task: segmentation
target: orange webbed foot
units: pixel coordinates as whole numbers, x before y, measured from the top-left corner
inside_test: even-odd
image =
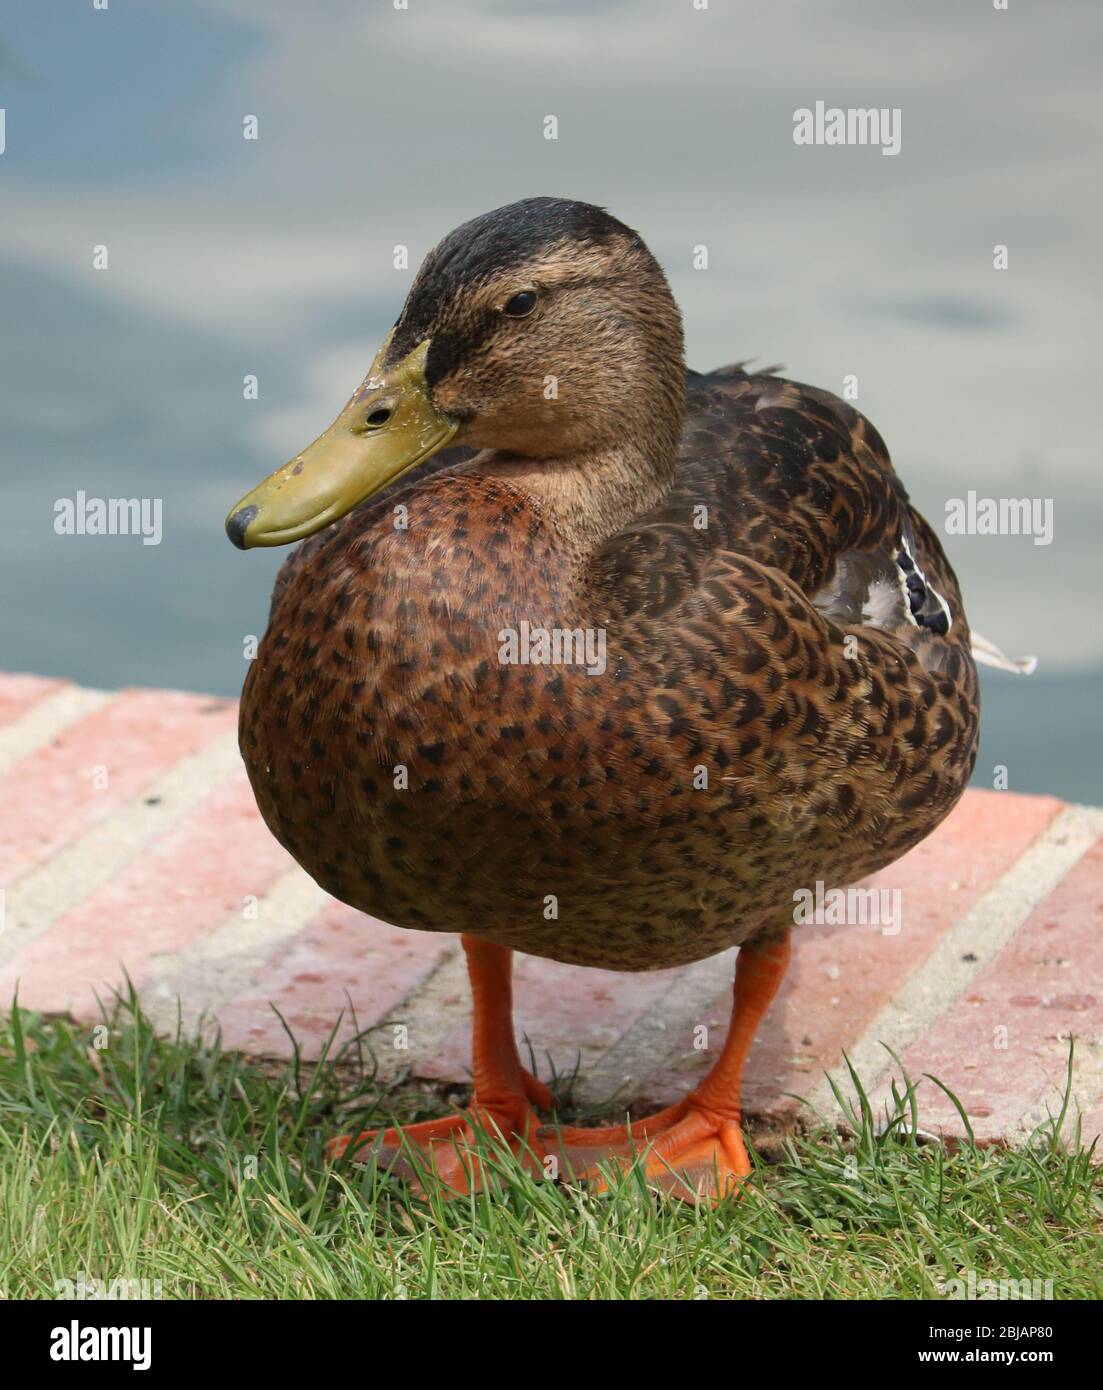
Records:
[[[626,1169],[639,1157],[647,1183],[687,1202],[713,1201],[740,1194],[752,1170],[738,1119],[701,1108],[688,1100],[633,1125],[590,1130],[574,1128],[542,1131],[543,1141],[560,1155],[566,1174],[585,1182],[598,1192],[609,1188],[602,1166]]]
[[[552,1109],[555,1099],[549,1088],[526,1071],[522,1073],[522,1092],[485,1102],[478,1101],[460,1113],[412,1124],[362,1132],[356,1136],[344,1136],[328,1141],[324,1152],[330,1162],[353,1150],[355,1163],[381,1167],[413,1180],[418,1191],[422,1189],[421,1179],[430,1171],[436,1176],[447,1196],[459,1196],[482,1188],[486,1181],[478,1151],[492,1151],[495,1144],[506,1144],[528,1169],[540,1171],[547,1151],[539,1136],[540,1122],[535,1107]]]

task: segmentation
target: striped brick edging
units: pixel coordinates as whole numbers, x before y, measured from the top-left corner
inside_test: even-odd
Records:
[[[217,1016],[226,1044],[255,1055],[286,1055],[291,1047],[276,1008],[310,1058],[337,1024],[340,1041],[371,1025],[381,1072],[450,1081],[466,1080],[468,1003],[462,958],[454,937],[391,928],[330,899],[276,845],[259,819],[236,751],[234,702],[185,693],[142,690],[102,693],[31,675],[0,675],[0,881],[6,900],[0,937],[0,996],[30,1007],[95,1020],[102,999],[128,975],[155,1021],[171,1029],[181,1006],[186,1023]],[[1059,1104],[1071,1034],[1077,1039],[1074,1097],[1086,1139],[1103,1130],[1103,811],[1044,798],[973,790],[934,835],[868,884],[900,890],[906,911],[896,936],[862,926],[800,928],[792,973],[752,1049],[746,1087],[748,1112],[789,1123],[802,1096],[825,1117],[837,1118],[827,1073],[845,1085],[844,1051],[878,1102],[886,1102],[899,1071],[883,1044],[893,1048],[913,1078],[933,1072],[960,1097],[979,1139],[1022,1139]],[[580,1069],[575,1094],[592,1103],[659,1104],[678,1096],[707,1067],[726,1026],[734,951],[679,970],[625,975],[517,958],[517,1029],[546,1075],[548,1056],[560,1074]],[[923,1126],[957,1134],[961,1123],[943,1091],[921,1081]]]

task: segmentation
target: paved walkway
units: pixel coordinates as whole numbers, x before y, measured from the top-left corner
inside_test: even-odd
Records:
[[[253,1054],[287,1054],[288,1044],[273,1003],[312,1055],[342,1014],[341,1036],[351,1033],[350,997],[361,1027],[373,1024],[381,1070],[438,1079],[466,1078],[468,1008],[462,957],[455,938],[386,927],[330,899],[276,846],[258,817],[236,750],[234,702],[189,694],[144,690],[103,693],[36,676],[0,675],[0,880],[7,910],[0,938],[0,998],[34,1008],[96,1018],[97,1004],[128,972],[153,1016],[170,1028],[181,1000],[186,1021],[207,1010],[219,1018],[227,1044]],[[1045,798],[974,790],[932,837],[868,885],[899,891],[899,931],[866,925],[804,927],[798,934],[794,968],[753,1049],[745,1094],[748,1112],[782,1121],[792,1117],[798,1095],[832,1113],[826,1070],[839,1077],[844,1048],[875,1095],[884,1098],[895,1069],[882,1043],[894,1048],[914,1078],[933,1072],[961,1098],[978,1137],[1020,1139],[1059,1105],[1070,1034],[1078,1039],[1074,1091],[1086,1138],[1103,1131],[1103,811]],[[582,1096],[648,1103],[676,1097],[708,1064],[727,1024],[732,953],[679,970],[624,976],[518,957],[517,1020],[546,1075],[546,1053],[568,1073],[581,1053]],[[925,1080],[920,1091],[923,1127],[958,1134],[961,1125],[944,1094]]]

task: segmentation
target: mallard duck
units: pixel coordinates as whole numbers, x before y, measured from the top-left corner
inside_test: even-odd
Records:
[[[661,268],[638,234],[596,205],[542,196],[467,221],[427,254],[393,329],[339,417],[317,440],[233,507],[226,531],[239,548],[298,543],[277,578],[268,628],[243,687],[239,742],[259,808],[272,833],[329,894],[390,924],[462,935],[473,995],[473,1097],[468,1114],[333,1141],[331,1153],[368,1141],[428,1149],[443,1183],[461,1192],[479,1180],[470,1135],[476,1122],[538,1162],[554,1147],[589,1162],[640,1146],[648,1175],[690,1199],[734,1191],[751,1173],[740,1125],[740,1080],[750,1043],[787,969],[797,890],[850,883],[891,863],[933,830],[960,798],[975,762],[979,688],[959,585],[933,531],[912,506],[873,425],[833,394],[738,365],[700,375],[684,367],[682,317]],[[539,1118],[553,1096],[520,1062],[510,1005],[512,951],[603,969],[642,971],[690,963],[739,944],[731,1029],[709,1076],[675,1107],[627,1126],[555,1129]]]

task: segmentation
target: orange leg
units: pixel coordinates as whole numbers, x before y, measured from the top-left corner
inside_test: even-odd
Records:
[[[472,1119],[489,1137],[501,1136],[517,1152],[523,1152],[526,1162],[543,1158],[545,1150],[537,1134],[539,1124],[534,1107],[552,1108],[555,1100],[549,1089],[522,1067],[514,1036],[512,1017],[512,951],[466,935],[461,938],[466,955],[473,1000],[472,1045],[474,1097],[467,1112],[424,1122],[338,1138],[327,1144],[327,1158],[338,1158],[349,1149],[371,1144],[372,1149],[364,1161],[389,1162],[410,1146],[424,1151],[444,1184],[459,1194],[479,1186],[477,1160],[471,1149]]]
[[[741,948],[738,957],[731,1024],[720,1057],[700,1085],[680,1102],[658,1114],[630,1125],[599,1129],[571,1128],[557,1131],[560,1151],[568,1165],[572,1158],[586,1164],[585,1177],[592,1173],[599,1158],[622,1157],[640,1149],[645,1153],[644,1169],[648,1179],[689,1201],[736,1191],[752,1170],[742,1138],[740,1100],[742,1076],[749,1049],[764,1016],[781,983],[791,958],[789,933],[783,939]],[[547,1143],[556,1131],[546,1129],[540,1132]]]

